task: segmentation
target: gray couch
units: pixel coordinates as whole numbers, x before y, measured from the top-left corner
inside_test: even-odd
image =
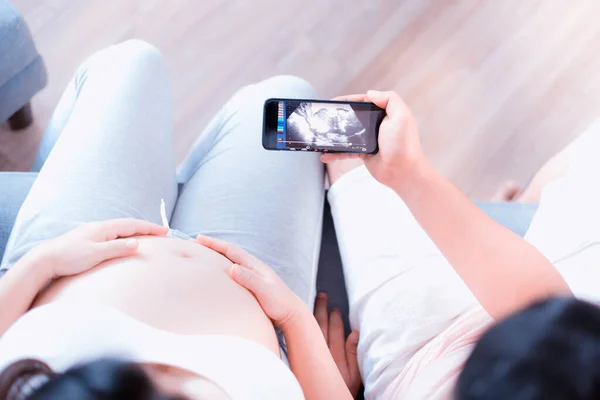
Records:
[[[34,94],[43,88],[47,82],[47,76],[45,67],[32,39],[30,31],[23,18],[15,8],[5,0],[0,0],[0,123],[7,121],[11,129],[16,130],[26,128],[32,121],[30,101]]]

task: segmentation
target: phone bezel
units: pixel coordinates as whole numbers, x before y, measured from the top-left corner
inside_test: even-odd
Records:
[[[307,102],[329,103],[338,104],[347,104],[368,105],[373,107],[377,111],[383,111],[385,114],[385,110],[370,102],[345,101],[333,100],[309,99],[285,98],[270,98],[265,101],[263,108],[263,121],[262,142],[264,150],[275,151],[303,151],[310,152],[333,153],[372,154],[376,154],[379,150],[378,141],[380,121],[379,122],[376,131],[376,145],[374,151],[370,152],[364,152],[356,150],[347,151],[328,149],[293,150],[287,149],[280,149],[268,147],[269,141],[269,137],[267,130],[267,126],[277,126],[277,112],[270,116],[267,115],[267,104],[274,102],[286,101]],[[275,119],[275,124],[271,125],[267,124],[267,119],[270,117]]]

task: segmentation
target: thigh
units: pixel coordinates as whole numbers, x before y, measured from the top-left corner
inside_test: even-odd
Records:
[[[263,150],[261,142],[263,105],[267,98],[276,97],[315,98],[315,92],[308,83],[296,77],[280,76],[243,88],[227,103],[210,124],[179,171],[181,180],[185,182],[176,205],[171,223],[173,227],[190,235],[203,234],[219,238],[239,245],[273,267],[287,284],[308,304],[313,305],[324,199],[324,168],[317,154],[309,153],[301,154]]]
[[[600,188],[597,183],[597,174],[600,169],[600,158],[597,154],[600,150],[600,121],[599,119],[569,146],[570,162],[563,177],[547,184],[543,190],[538,210],[526,235],[526,239],[535,246],[556,266],[576,295],[594,301],[600,300],[600,269],[597,265],[600,261]]]
[[[478,306],[477,301],[434,244],[412,216],[409,210],[396,193],[376,181],[363,166],[346,174],[333,184],[328,194],[342,259],[350,309],[350,321],[352,328],[360,332],[361,338],[358,348],[358,357],[367,395],[381,393],[395,381],[417,351],[450,327],[457,317]]]
[[[38,242],[61,234],[84,222],[122,217],[133,217],[160,222],[159,206],[161,197],[173,204],[177,192],[177,188],[172,150],[173,113],[168,72],[162,55],[153,47],[140,41],[129,41],[96,53],[79,70],[69,90],[76,92],[76,99],[71,107],[61,107],[62,112],[69,112],[68,116],[56,116],[53,121],[63,121],[62,131],[18,215],[4,259],[6,265],[11,265]]]

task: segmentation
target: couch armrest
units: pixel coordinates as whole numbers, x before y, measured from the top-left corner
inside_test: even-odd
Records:
[[[32,38],[31,32],[22,15],[10,4],[5,0],[0,0],[0,86],[2,86],[14,77],[24,68],[39,57],[38,52]]]

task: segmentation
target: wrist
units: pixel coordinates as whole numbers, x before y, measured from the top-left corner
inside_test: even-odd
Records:
[[[47,244],[40,244],[32,249],[21,258],[20,263],[23,263],[22,268],[28,275],[37,282],[44,285],[56,278],[54,266],[55,263],[53,258],[46,248]]]
[[[299,298],[295,296],[294,299],[293,304],[286,318],[278,322],[278,327],[283,331],[284,335],[291,330],[295,330],[298,326],[302,326],[308,317],[313,318],[312,314],[306,305]]]
[[[419,191],[419,188],[422,182],[427,179],[429,172],[432,167],[424,156],[418,156],[420,157],[407,158],[402,164],[389,186],[392,189],[403,199],[414,194]]]

